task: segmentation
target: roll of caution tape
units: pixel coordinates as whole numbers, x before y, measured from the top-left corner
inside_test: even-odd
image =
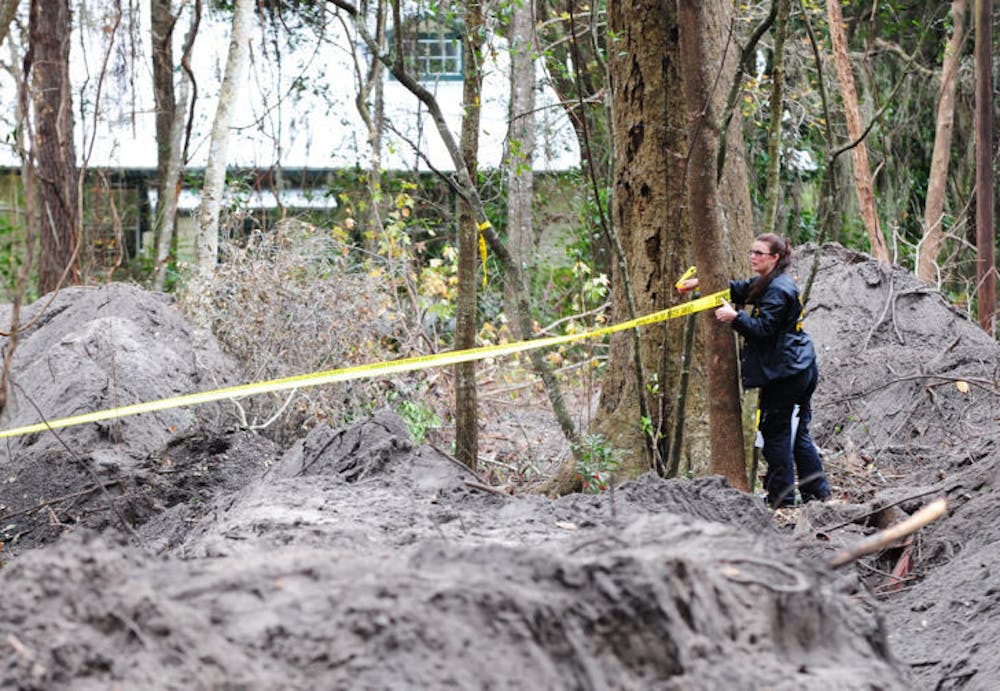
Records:
[[[257,395],[425,369],[502,356],[584,340],[665,321],[716,307],[730,297],[727,289],[646,316],[585,332],[420,356],[312,373],[212,390],[112,408],[0,431],[0,439],[8,438],[135,415]]]

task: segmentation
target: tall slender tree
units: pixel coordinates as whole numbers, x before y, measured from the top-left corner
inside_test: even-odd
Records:
[[[532,318],[524,271],[520,265],[513,261],[506,246],[488,220],[478,189],[461,153],[461,148],[450,129],[437,99],[407,69],[401,31],[395,31],[395,46],[391,52],[382,50],[366,26],[366,17],[348,0],[327,0],[350,15],[359,36],[370,51],[379,57],[397,80],[426,107],[454,167],[454,175],[446,178],[457,194],[472,205],[479,221],[483,238],[502,267],[506,277],[516,289],[516,317],[522,334],[532,331]],[[528,352],[533,368],[540,377],[561,430],[574,449],[579,447],[579,436],[565,403],[561,386],[551,366],[541,350],[535,349]],[[402,10],[400,0],[393,0],[392,5],[393,22],[397,27],[402,25]]]
[[[722,290],[727,284],[729,276],[726,267],[723,225],[716,171],[718,156],[720,120],[713,93],[720,61],[712,49],[709,13],[717,7],[700,0],[678,0],[679,50],[684,73],[684,88],[691,129],[687,177],[688,181],[688,199],[692,225],[699,230],[694,235],[694,248],[701,274],[701,283],[707,291]],[[732,330],[727,326],[708,319],[706,339],[707,378],[712,472],[725,476],[733,487],[748,489],[743,440],[743,424],[740,404],[736,346]]]
[[[993,162],[994,98],[992,76],[992,0],[976,0],[976,24],[975,47],[976,77],[975,99],[976,111],[976,216],[978,306],[979,324],[992,336],[996,335],[996,279],[994,215],[995,208]]]
[[[781,189],[780,180],[782,140],[782,125],[784,112],[785,46],[789,20],[791,0],[774,0],[777,5],[777,12],[773,30],[774,36],[774,46],[771,75],[772,83],[770,99],[770,116],[768,128],[768,154],[767,183],[763,227],[764,232],[778,232],[776,227]]]
[[[944,208],[954,124],[957,75],[961,54],[961,47],[964,40],[964,19],[967,7],[967,0],[953,0],[951,4],[952,31],[945,48],[938,93],[934,143],[925,204],[923,237],[918,249],[916,273],[921,280],[933,285],[938,285],[938,270],[937,261],[944,236]]]
[[[886,263],[890,262],[888,247],[881,228],[876,207],[871,167],[864,135],[854,78],[847,49],[846,35],[844,29],[840,0],[827,0],[828,21],[833,49],[835,66],[846,118],[848,131],[851,140],[857,142],[852,149],[852,158],[854,167],[855,185],[863,219],[867,232],[872,255],[880,261]]]
[[[154,285],[158,290],[164,288],[176,227],[176,220],[183,167],[187,154],[187,112],[193,85],[189,61],[201,19],[201,0],[195,0],[180,62],[181,70],[176,69],[172,46],[181,9],[174,13],[173,0],[151,0],[151,26],[154,97],[156,108],[157,160],[157,202],[154,215],[155,260]],[[174,78],[176,72],[177,76],[176,89]]]
[[[37,208],[32,210],[39,237],[38,281],[40,294],[52,291],[67,283],[78,283],[81,279],[79,264],[80,235],[79,198],[69,63],[71,34],[71,13],[68,0],[31,0],[29,19],[29,53],[31,66],[32,94],[35,125],[31,145],[36,168],[34,178],[37,185]]]
[[[228,163],[229,130],[234,107],[242,87],[249,48],[249,35],[255,4],[254,0],[237,0],[235,4],[226,65],[213,124],[208,158],[198,217],[197,247],[197,263],[199,272],[205,275],[212,275],[218,260],[219,238],[219,219]]]
[[[466,0],[463,33],[464,66],[463,105],[460,145],[463,162],[472,180],[476,180],[478,167],[478,140],[480,119],[482,78],[481,59],[483,43],[483,11],[479,0]],[[479,253],[479,225],[477,221],[477,211],[471,199],[460,198],[458,220],[458,293],[456,308],[455,346],[458,350],[474,348],[477,329],[477,273]],[[456,385],[455,413],[456,417],[456,458],[474,470],[478,463],[478,416],[476,370],[476,362],[466,362],[455,365]]]
[[[536,139],[535,94],[536,83],[534,39],[534,5],[532,0],[512,3],[510,29],[510,100],[506,158],[508,247],[513,261],[525,266],[532,260],[534,243],[532,204],[534,185],[533,159]],[[516,308],[514,286],[505,285],[505,303],[507,311],[513,315]]]

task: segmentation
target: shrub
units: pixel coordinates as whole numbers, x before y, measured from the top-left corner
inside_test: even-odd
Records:
[[[298,221],[286,221],[273,231],[256,231],[244,244],[230,243],[219,249],[222,260],[210,280],[189,272],[178,296],[183,308],[195,322],[212,330],[227,351],[243,365],[247,381],[260,381],[381,361],[411,354],[401,309],[393,291],[370,265],[355,264],[347,247],[329,232]],[[246,426],[266,430],[273,437],[297,436],[320,420],[338,426],[388,402],[394,383],[377,380],[359,380],[263,396],[239,402]],[[411,392],[415,387],[410,383],[403,388]]]

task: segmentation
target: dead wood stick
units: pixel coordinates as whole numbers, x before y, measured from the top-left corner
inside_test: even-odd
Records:
[[[511,495],[499,489],[484,483],[467,480],[463,483],[470,488],[476,489],[509,499]]]
[[[879,551],[891,545],[897,541],[915,532],[943,515],[947,509],[947,499],[939,498],[924,506],[908,518],[861,541],[852,547],[836,554],[829,562],[830,568],[836,568],[852,562],[863,556]]]
[[[25,514],[31,513],[58,503],[83,496],[102,489],[95,485],[84,489],[44,501],[31,507],[13,512],[0,514],[0,520],[7,520],[11,518]],[[114,485],[118,484],[119,480],[112,480],[102,485],[105,489]]]

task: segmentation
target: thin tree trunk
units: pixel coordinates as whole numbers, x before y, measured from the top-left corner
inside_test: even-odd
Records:
[[[511,259],[510,253],[496,231],[488,223],[484,205],[438,102],[430,92],[408,73],[403,63],[402,46],[397,45],[396,60],[390,62],[388,55],[378,52],[377,44],[373,39],[356,7],[345,0],[327,0],[350,14],[359,34],[366,46],[384,60],[394,77],[425,106],[455,168],[454,178],[446,178],[457,194],[471,203],[478,217],[484,224],[481,231],[490,249],[517,290],[517,317],[522,333],[530,333],[532,326],[532,318],[523,269]],[[572,418],[567,410],[560,385],[551,365],[547,362],[542,351],[533,348],[529,353],[533,368],[539,374],[556,418],[564,435],[575,450],[579,444],[579,438]],[[399,2],[393,2],[394,23],[400,25],[402,11]],[[402,36],[397,32],[397,42],[402,43]]]
[[[482,8],[477,0],[467,0],[463,46],[464,54],[463,115],[460,140],[460,145],[464,166],[473,181],[477,175],[482,71],[480,67],[482,40]],[[474,348],[477,329],[477,273],[479,254],[479,232],[475,209],[469,199],[459,199],[458,253],[459,257],[455,344],[457,350]],[[455,453],[458,460],[473,469],[477,468],[478,444],[478,426],[476,362],[455,364],[455,404],[456,428]]]
[[[366,220],[374,231],[372,237],[382,236],[383,230],[380,208],[382,195],[381,177],[382,173],[381,156],[383,139],[384,111],[383,90],[385,67],[376,56],[370,56],[368,65],[359,64],[355,53],[356,68],[360,85],[355,101],[356,107],[367,131],[367,141],[372,155],[369,161],[368,188],[370,199]],[[385,0],[376,0],[374,10],[366,9],[365,14],[373,13],[375,29],[373,40],[377,46],[384,48],[386,41],[387,10]]]
[[[790,0],[775,0],[777,4],[777,13],[774,28],[774,46],[770,103],[770,118],[768,132],[768,162],[765,212],[763,226],[764,232],[777,233],[776,223],[779,201],[781,194],[780,174],[781,166],[782,121],[784,110],[783,96],[784,86],[784,49],[790,11]]]
[[[532,202],[534,186],[533,161],[535,146],[535,78],[533,32],[534,7],[531,0],[514,4],[512,11],[511,32],[510,100],[508,134],[508,147],[506,164],[508,185],[508,245],[512,260],[526,268],[534,253]],[[505,285],[505,310],[512,315],[516,308],[516,291],[512,285]],[[516,337],[524,336],[515,328]]]
[[[993,337],[996,331],[996,300],[995,236],[993,222],[994,203],[993,148],[993,92],[991,62],[992,48],[992,0],[976,0],[975,68],[976,72],[975,104],[976,112],[976,213],[978,308],[979,324]]]
[[[605,3],[580,3],[576,0],[535,0],[537,22],[538,51],[546,68],[546,76],[575,132],[581,155],[580,167],[586,176],[599,181],[602,190],[611,184],[612,150],[606,79],[607,69],[603,59],[606,32],[602,24],[602,13]],[[590,241],[591,258],[595,273],[612,273],[615,260],[609,234],[605,232]],[[591,199],[599,215],[605,215],[605,201],[600,197]]]
[[[175,111],[173,41],[176,19],[172,10],[173,0],[150,0],[150,11],[151,55],[155,112],[155,121],[157,156],[157,207],[161,205],[165,197],[165,179],[171,152],[172,135]],[[154,225],[154,237],[158,238],[160,233],[160,214],[156,213]]]
[[[827,0],[827,12],[835,63],[845,114],[849,136],[852,141],[860,139],[863,134],[863,127],[853,75],[849,59],[841,9],[839,0]],[[890,263],[890,257],[886,241],[881,230],[876,209],[871,169],[865,142],[861,140],[852,150],[856,191],[872,254],[879,262]]]
[[[32,0],[30,9],[29,32],[33,60],[32,67],[32,89],[35,118],[35,129],[32,144],[36,166],[38,208],[28,210],[37,215],[40,240],[38,272],[39,292],[44,293],[57,289],[66,283],[80,283],[79,254],[80,231],[78,209],[79,196],[73,126],[73,113],[69,67],[71,16],[68,0]]]
[[[229,129],[234,105],[237,101],[244,77],[245,67],[247,61],[249,32],[255,4],[254,0],[237,0],[234,11],[227,61],[214,120],[198,218],[197,251],[197,268],[204,277],[212,275],[218,259],[219,239],[219,218],[228,162]]]
[[[963,24],[968,0],[953,0],[951,7],[953,31],[946,45],[941,72],[941,83],[938,97],[935,136],[925,206],[923,239],[918,247],[917,276],[926,283],[937,285],[939,281],[937,262],[944,236],[943,215],[954,122],[955,98],[957,83],[957,74],[964,34]]]
[[[692,227],[698,229],[692,237],[703,288],[709,293],[724,288],[729,277],[723,273],[727,264],[723,248],[723,228],[720,216],[718,186],[716,179],[719,139],[719,120],[711,91],[720,62],[710,49],[707,10],[701,0],[678,0],[678,18],[680,57],[684,75],[684,92],[690,117],[690,153],[688,161],[688,201]],[[708,313],[706,343],[711,457],[711,471],[725,477],[733,487],[748,490],[744,447],[735,338],[730,327],[715,321]]]
[[[174,120],[170,131],[169,150],[162,179],[159,185],[160,193],[156,209],[156,215],[158,232],[157,236],[155,275],[154,285],[157,290],[163,290],[175,232],[178,204],[181,187],[181,178],[183,163],[183,143],[185,127],[185,118],[189,92],[187,74],[181,74],[176,104],[173,113]]]

